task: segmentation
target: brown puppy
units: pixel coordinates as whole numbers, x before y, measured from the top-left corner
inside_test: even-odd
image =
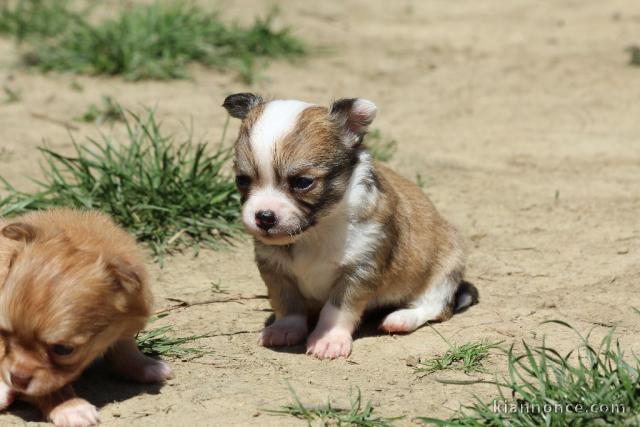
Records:
[[[261,332],[260,343],[267,346],[293,345],[305,339],[308,333],[307,319],[319,313],[319,322],[307,340],[307,352],[321,359],[350,355],[353,333],[366,309],[384,306],[397,307],[382,323],[380,328],[389,332],[410,332],[428,321],[448,319],[456,309],[473,303],[473,296],[460,286],[465,266],[465,252],[463,240],[455,228],[441,216],[419,187],[385,167],[374,162],[362,143],[368,127],[376,115],[376,105],[364,99],[341,99],[328,108],[293,100],[264,101],[259,96],[245,93],[228,96],[223,105],[233,117],[242,119],[235,155],[236,180],[243,202],[242,216],[245,227],[255,238],[255,252],[257,264],[268,289],[276,321]]]
[[[152,300],[142,254],[134,239],[116,225],[106,216],[99,213],[58,209],[49,211],[32,213],[7,221],[0,220],[0,372],[0,408],[8,407],[16,395],[38,406],[46,418],[59,426],[84,426],[97,424],[99,420],[96,408],[88,402],[75,396],[71,384],[95,358],[105,355],[116,373],[128,379],[143,382],[156,382],[171,378],[171,370],[167,364],[144,356],[137,348],[134,337],[144,326],[150,314]]]

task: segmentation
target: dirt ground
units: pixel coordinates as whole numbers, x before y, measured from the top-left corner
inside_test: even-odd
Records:
[[[467,278],[480,290],[480,304],[436,327],[447,339],[460,343],[481,339],[538,343],[546,335],[548,343],[568,351],[576,342],[574,335],[559,326],[539,324],[546,319],[563,319],[586,333],[592,326],[599,337],[613,324],[627,350],[640,353],[640,318],[631,308],[640,304],[640,68],[629,67],[625,47],[640,42],[640,3],[634,0],[486,1],[364,1],[280,2],[280,21],[294,26],[297,33],[315,45],[330,48],[297,64],[277,63],[267,68],[255,91],[276,97],[297,98],[323,104],[339,97],[361,96],[376,101],[380,112],[373,126],[400,142],[391,166],[412,180],[419,173],[426,182],[425,190],[440,210],[468,236],[470,251]],[[346,405],[350,388],[359,387],[381,415],[407,415],[401,426],[417,415],[447,417],[474,395],[492,397],[493,387],[442,385],[435,378],[466,379],[464,373],[417,377],[409,363],[444,352],[446,345],[428,326],[404,337],[361,333],[348,360],[319,361],[305,355],[301,346],[283,352],[258,347],[257,335],[270,313],[266,299],[248,298],[241,301],[203,305],[173,311],[163,322],[173,324],[178,334],[212,334],[198,343],[213,353],[191,362],[173,361],[176,378],[161,388],[142,387],[111,379],[97,366],[79,382],[80,394],[102,407],[99,412],[105,425],[302,425],[297,419],[268,416],[262,410],[291,402],[288,381],[306,404],[321,404],[328,398]],[[126,106],[155,105],[170,130],[192,119],[196,135],[217,141],[226,116],[220,105],[227,94],[248,89],[233,74],[193,67],[193,81],[131,83],[116,79],[35,74],[16,68],[17,52],[12,42],[0,38],[0,84],[22,90],[22,101],[0,106],[0,169],[1,175],[27,189],[43,139],[57,150],[71,147],[67,129],[51,120],[71,121],[104,94],[113,96]],[[193,302],[206,299],[261,296],[266,292],[252,260],[252,243],[244,240],[227,252],[203,251],[196,259],[189,253],[169,258],[164,269],[150,263],[158,309],[170,305],[169,297]],[[218,1],[226,16],[246,21],[269,7],[258,0]],[[20,405],[0,418],[0,424],[20,424],[37,416],[30,408]],[[72,134],[79,139],[99,133],[95,126],[76,123]],[[489,360],[488,369],[502,371],[505,359],[497,354]],[[212,294],[211,283],[219,281],[228,294]],[[84,91],[73,91],[72,81],[82,84]]]

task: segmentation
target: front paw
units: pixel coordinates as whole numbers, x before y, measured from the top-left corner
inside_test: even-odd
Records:
[[[78,398],[69,400],[54,408],[49,415],[50,420],[56,427],[84,427],[97,425],[100,421],[96,407],[85,400]]]
[[[0,379],[0,411],[7,409],[13,402],[15,398],[15,392],[7,385]]]
[[[314,331],[307,341],[307,353],[321,359],[333,359],[341,357],[348,357],[351,352],[353,340],[350,331],[339,328],[335,328],[327,331]]]
[[[285,346],[292,346],[302,342],[308,333],[306,318],[303,316],[291,315],[293,316],[287,316],[277,320],[269,326],[263,329],[259,338],[259,345],[268,347]]]

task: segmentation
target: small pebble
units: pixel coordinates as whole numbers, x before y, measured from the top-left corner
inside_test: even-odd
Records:
[[[407,358],[405,362],[406,366],[412,367],[416,367],[419,362],[419,358],[416,356],[411,356]]]

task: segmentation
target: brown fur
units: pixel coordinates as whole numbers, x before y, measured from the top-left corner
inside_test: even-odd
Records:
[[[374,169],[380,194],[377,204],[360,213],[357,221],[364,222],[372,219],[383,225],[384,233],[371,252],[372,256],[368,261],[371,274],[365,281],[354,275],[358,265],[342,265],[342,278],[336,280],[336,286],[332,293],[332,300],[335,305],[349,311],[357,318],[361,317],[369,302],[373,300],[381,301],[380,305],[403,306],[425,292],[441,275],[452,274],[454,282],[461,282],[464,274],[465,256],[465,243],[455,228],[442,217],[420,188],[384,165],[376,164]],[[267,285],[274,310],[278,318],[297,313],[304,307],[311,316],[317,315],[324,301],[306,300],[292,283],[296,281],[279,270],[277,258],[287,249],[268,246],[256,241],[256,257],[263,279]],[[452,298],[449,304],[436,320],[443,321],[452,317],[455,302]]]
[[[294,127],[275,141],[271,163],[273,174],[265,184],[260,182],[250,144],[265,143],[259,139],[251,141],[251,128],[265,109],[263,104],[246,113],[236,147],[236,173],[248,175],[252,180],[244,180],[243,201],[248,209],[245,224],[256,238],[255,251],[258,267],[267,286],[277,321],[261,333],[262,345],[287,345],[304,337],[306,330],[300,319],[320,313],[320,321],[307,341],[308,351],[321,358],[347,355],[350,350],[350,336],[366,308],[389,306],[399,309],[387,317],[380,327],[390,332],[408,332],[428,321],[448,319],[453,313],[465,265],[465,245],[457,230],[445,220],[418,186],[384,166],[373,162],[362,144],[367,128],[375,116],[376,107],[369,101],[353,98],[335,101],[330,108],[311,106],[305,108],[297,115]],[[260,203],[275,206],[276,214],[284,217],[286,226],[275,226],[261,232],[250,222]],[[276,196],[263,203],[261,187],[267,185]],[[311,185],[294,186],[302,178]],[[277,197],[287,202],[279,205],[273,201]],[[255,169],[252,176],[249,165]]]
[[[274,165],[276,176],[281,183],[282,187],[304,206],[310,206],[309,210],[318,211],[339,200],[339,195],[344,194],[353,165],[352,152],[341,143],[339,130],[330,119],[327,108],[321,107],[311,107],[306,109],[301,113],[295,128],[277,144]],[[314,184],[310,189],[303,192],[290,191],[288,177],[303,176],[314,178]]]
[[[464,275],[465,255],[465,244],[457,230],[440,215],[432,203],[417,185],[384,166],[377,163],[376,170],[384,200],[372,214],[378,222],[385,224],[386,230],[384,244],[377,253],[378,259],[376,263],[385,267],[379,272],[377,280],[376,298],[400,301],[411,301],[426,291],[438,275],[452,272],[457,276],[453,279],[459,283]],[[447,310],[442,313],[439,320],[447,320],[453,313],[453,305],[455,301],[452,300]]]
[[[132,341],[135,334],[144,327],[151,310],[152,297],[149,289],[143,254],[133,238],[113,223],[107,216],[94,212],[83,212],[64,209],[30,213],[0,224],[2,228],[0,242],[0,313],[0,372],[5,383],[12,385],[12,375],[19,374],[31,379],[26,389],[18,387],[15,391],[23,394],[40,406],[46,416],[67,398],[60,400],[58,391],[66,387],[94,360],[120,341]],[[62,345],[74,348],[70,355],[55,354],[54,345]],[[65,395],[73,396],[72,389],[68,390]]]
[[[353,152],[342,144],[339,130],[331,120],[328,109],[320,106],[308,108],[302,112],[294,130],[283,139],[278,141],[275,149],[274,170],[280,188],[296,201],[302,211],[316,221],[315,214],[322,215],[322,210],[337,202],[345,191],[354,163]],[[247,176],[251,179],[251,187],[247,190],[241,189],[242,200],[246,200],[252,189],[261,186],[261,180],[250,145],[250,134],[251,128],[265,108],[263,103],[250,110],[242,122],[235,146],[235,174]],[[314,178],[314,185],[306,191],[292,191],[290,179],[299,176]]]

